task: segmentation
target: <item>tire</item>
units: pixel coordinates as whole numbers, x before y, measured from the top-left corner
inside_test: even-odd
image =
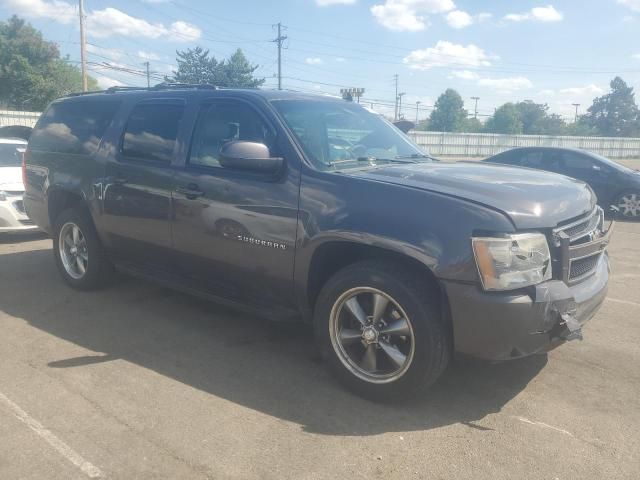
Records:
[[[407,399],[421,394],[439,378],[447,366],[451,355],[448,334],[440,315],[439,297],[433,286],[411,270],[389,262],[376,260],[367,260],[346,267],[335,274],[322,288],[317,299],[314,315],[314,325],[316,340],[323,357],[332,371],[345,386],[356,393],[371,400],[380,401]],[[357,310],[351,298],[355,298],[367,317],[368,325],[362,328],[363,323],[351,312]],[[380,325],[369,325],[376,317],[376,297],[384,297],[380,302],[382,312]],[[402,318],[408,319],[407,325],[402,322]],[[385,335],[394,331],[398,334]]]
[[[632,219],[636,220],[640,219],[640,191],[626,191],[617,196],[614,204],[619,210],[618,217],[624,219]]]
[[[114,272],[113,267],[107,259],[89,213],[83,208],[71,208],[60,213],[54,222],[55,226],[53,238],[54,255],[57,267],[65,282],[72,287],[79,290],[92,290],[103,286],[111,280]],[[71,247],[64,239],[69,235],[74,236],[73,229],[78,228],[77,243],[73,243],[76,255],[84,266],[84,273],[79,267],[77,261],[73,262]],[[63,250],[59,247],[64,244]]]

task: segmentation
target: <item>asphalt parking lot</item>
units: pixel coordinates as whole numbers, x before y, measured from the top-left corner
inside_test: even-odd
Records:
[[[146,282],[125,278],[109,289],[85,294],[66,288],[55,271],[50,240],[42,237],[7,237],[0,239],[0,479],[304,479],[380,478],[479,479],[638,479],[640,468],[640,223],[619,223],[610,249],[613,271],[608,300],[585,330],[585,341],[569,343],[546,355],[498,365],[467,361],[455,364],[426,398],[395,406],[373,404],[345,392],[318,363],[309,330],[275,325],[179,294]]]

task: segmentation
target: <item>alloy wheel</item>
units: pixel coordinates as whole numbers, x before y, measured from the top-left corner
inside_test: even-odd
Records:
[[[331,343],[337,355],[345,367],[361,379],[373,383],[388,383],[396,380],[406,373],[412,362],[415,350],[414,334],[411,321],[398,302],[386,293],[372,287],[357,287],[344,292],[335,303],[332,309],[329,325]]]
[[[89,260],[86,239],[80,228],[72,222],[68,222],[62,226],[60,230],[58,246],[61,262],[67,274],[76,280],[81,278],[85,275],[88,265]]]

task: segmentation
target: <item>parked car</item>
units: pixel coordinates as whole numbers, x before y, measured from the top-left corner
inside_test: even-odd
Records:
[[[110,89],[105,92],[66,97],[52,103],[36,124],[25,158],[26,208],[38,225],[53,235],[55,260],[63,279],[75,289],[93,289],[109,281],[113,268],[278,320],[296,319],[314,324],[317,342],[330,367],[345,384],[369,398],[405,397],[430,385],[441,375],[454,352],[495,360],[506,360],[540,352],[581,335],[581,329],[604,301],[610,272],[606,248],[611,234],[590,188],[582,182],[553,174],[484,164],[448,164],[433,162],[389,122],[356,104],[333,98],[279,91],[215,89],[199,86],[161,86],[148,89]]]
[[[22,155],[27,147],[27,141],[17,138],[0,138],[0,234],[11,232],[31,231],[37,228],[33,222],[26,215],[23,203],[24,186],[22,181],[21,166]]]
[[[616,207],[622,217],[636,219],[640,218],[640,171],[631,169],[597,154],[578,149],[547,147],[524,147],[509,150],[484,160],[485,162],[496,163],[540,169],[562,174],[584,181],[591,186],[597,196],[599,205],[606,210],[612,205]]]

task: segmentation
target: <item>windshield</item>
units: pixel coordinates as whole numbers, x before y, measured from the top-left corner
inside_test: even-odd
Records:
[[[26,147],[24,144],[20,144],[0,143],[0,167],[17,167],[21,166],[21,155],[18,149]]]
[[[428,156],[404,134],[379,115],[371,112],[356,104],[344,102],[309,100],[278,100],[273,103],[297,138],[316,168],[323,170],[336,170],[375,165],[383,163],[408,163],[431,160]]]

